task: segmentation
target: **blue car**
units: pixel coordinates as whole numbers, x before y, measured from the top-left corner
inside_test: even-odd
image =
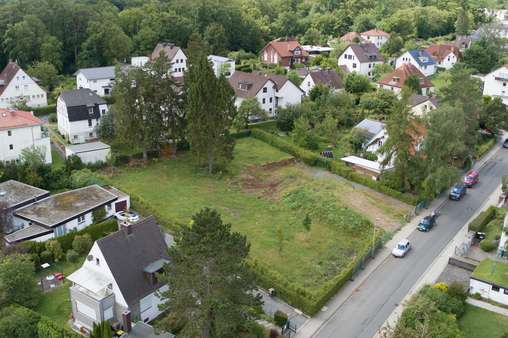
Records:
[[[449,199],[458,201],[463,198],[466,194],[467,189],[465,185],[464,184],[456,183],[452,188],[449,194]]]
[[[420,222],[417,227],[418,230],[423,232],[427,232],[431,230],[436,224],[436,222],[437,214],[433,213],[433,214],[424,217]]]
[[[504,140],[503,144],[503,148],[508,148],[508,138]]]

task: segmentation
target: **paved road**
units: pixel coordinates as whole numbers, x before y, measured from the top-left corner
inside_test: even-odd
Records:
[[[441,211],[441,215],[438,219],[437,226],[428,233],[422,233],[415,230],[409,237],[414,249],[403,259],[396,259],[390,256],[383,262],[313,336],[315,338],[372,338],[377,331],[429,266],[455,235],[482,205],[500,184],[500,178],[504,175],[508,175],[508,149],[500,148],[480,171],[480,184],[474,188],[469,190],[464,199],[458,202],[446,202]]]

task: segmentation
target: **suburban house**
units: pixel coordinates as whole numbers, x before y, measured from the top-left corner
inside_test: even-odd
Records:
[[[57,109],[58,131],[72,144],[83,143],[97,138],[96,128],[99,123],[102,116],[108,111],[108,107],[106,101],[89,89],[83,88],[61,93],[57,101]]]
[[[183,77],[185,72],[187,69],[187,57],[181,48],[172,43],[162,42],[164,43],[158,43],[151,54],[150,60],[153,61],[159,57],[163,52],[169,61],[171,66],[170,74],[174,77],[178,78]]]
[[[227,78],[229,78],[235,71],[235,61],[232,59],[225,57],[214,55],[209,55],[208,58],[212,65],[213,70],[216,76],[219,77],[223,75]]]
[[[357,72],[370,78],[373,76],[373,69],[375,65],[384,63],[384,59],[379,50],[373,43],[366,43],[364,44],[353,44],[347,47],[345,51],[338,57],[338,66],[346,66],[349,72]]]
[[[301,103],[304,93],[301,89],[290,81],[286,76],[280,75],[271,75],[254,72],[250,73],[237,71],[229,78],[229,82],[235,93],[236,98],[235,104],[238,108],[243,100],[256,98],[259,103],[261,108],[267,113],[269,117],[274,117],[279,107],[285,108],[289,105],[293,105]]]
[[[28,240],[40,242],[53,238],[62,236],[71,231],[83,229],[93,223],[112,216],[117,212],[129,209],[130,205],[130,199],[128,195],[112,187],[101,187],[97,185],[93,185],[48,196],[47,192],[36,188],[12,182],[1,187],[5,198],[15,201],[22,201],[23,206],[16,208],[13,212],[12,227],[15,231],[3,237],[5,242],[10,245]],[[94,219],[94,215],[100,209],[101,219]]]
[[[90,90],[98,95],[102,97],[111,95],[116,75],[115,72],[116,66],[107,66],[105,67],[85,68],[77,70],[74,74],[76,77],[76,85],[77,89],[85,88]]]
[[[430,76],[436,73],[436,63],[433,58],[427,50],[421,49],[419,50],[411,50],[406,52],[399,57],[396,61],[396,68],[397,68],[404,64],[410,63],[416,67],[422,74],[426,76]]]
[[[454,40],[454,44],[458,49],[459,47],[459,51],[463,53],[466,49],[470,48],[472,43],[472,39],[470,36],[458,35],[457,34],[455,41]]]
[[[413,76],[417,77],[420,81],[419,83],[423,95],[429,95],[433,92],[434,88],[432,82],[416,67],[410,63],[405,63],[390,73],[382,77],[377,83],[378,87],[384,89],[390,90],[395,93],[400,94],[403,87],[408,77]]]
[[[333,91],[338,91],[344,88],[343,81],[340,75],[334,70],[317,70],[309,72],[300,85],[300,89],[308,96],[310,92],[317,84],[323,85],[329,87]]]
[[[295,64],[307,63],[309,56],[308,52],[304,50],[297,40],[292,38],[280,38],[270,42],[262,49],[260,54],[261,62],[267,64],[275,64],[284,67],[290,67]]]
[[[353,155],[344,157],[340,159],[355,170],[371,177],[376,180],[382,174],[384,170],[392,168],[389,166],[385,167],[382,165],[383,157],[379,152],[380,149],[388,137],[385,123],[378,121],[369,119],[365,119],[355,126],[354,129],[361,131],[365,139],[362,147],[364,152],[374,154],[379,158],[375,161]]]
[[[366,42],[365,41],[358,32],[348,32],[339,38],[339,40],[345,42],[353,44],[362,43]]]
[[[163,302],[158,293],[167,290],[167,286],[160,281],[157,274],[162,272],[164,265],[170,263],[163,231],[152,216],[133,224],[121,223],[118,231],[114,233],[95,241],[85,261],[81,267],[67,278],[73,284],[70,288],[70,299],[72,307],[72,318],[74,328],[85,333],[90,332],[94,323],[108,320],[113,327],[130,332],[133,319],[148,322],[156,318],[161,312],[158,306]]]
[[[473,272],[470,278],[470,284],[469,291],[471,295],[478,294],[484,299],[493,301],[500,304],[508,305],[508,263],[498,261],[490,259],[485,259],[479,263]]]
[[[501,98],[504,104],[507,105],[508,103],[508,64],[493,71],[485,76],[484,81],[483,91],[483,95],[488,96],[497,97]]]
[[[32,112],[23,111],[11,109],[0,109],[0,162],[7,161],[12,161],[20,159],[23,149],[38,149],[44,156],[45,163],[51,163],[52,160],[49,133],[43,126],[43,122],[38,118],[34,116]]]
[[[452,68],[459,60],[461,57],[461,53],[458,47],[454,45],[448,44],[434,44],[427,48],[427,51],[433,58],[437,63],[437,68],[442,68],[447,70]]]
[[[10,61],[5,67],[0,74],[0,108],[9,108],[14,106],[19,103],[23,103],[30,107],[43,107],[47,106],[47,93],[37,84],[37,80],[31,77],[15,62]]]
[[[372,29],[367,31],[366,32],[360,33],[361,38],[367,42],[369,42],[375,44],[377,48],[381,48],[388,40],[390,38],[390,34],[382,30],[376,29]]]
[[[430,96],[414,94],[409,98],[409,105],[413,116],[422,117],[426,115],[430,111],[437,108],[438,104],[437,96]]]

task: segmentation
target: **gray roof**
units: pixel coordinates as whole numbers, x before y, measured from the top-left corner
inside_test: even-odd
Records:
[[[66,149],[67,148],[75,154],[80,153],[102,150],[106,149],[110,149],[112,147],[102,142],[98,141],[96,142],[92,142],[80,144],[70,145],[66,145]]]
[[[104,66],[106,67],[84,68],[80,69],[74,74],[82,73],[88,80],[109,79],[115,79],[115,66]]]
[[[379,121],[367,119],[365,119],[355,126],[355,128],[361,129],[365,130],[370,138],[373,137],[385,128],[385,123]]]
[[[118,231],[96,241],[100,249],[123,296],[128,304],[138,303],[140,299],[153,292],[163,285],[159,283],[153,285],[146,276],[145,270],[161,259],[169,261],[169,259],[163,233],[153,217],[148,217],[130,226],[130,235],[126,229]]]
[[[318,70],[316,71],[311,71],[310,74],[315,84],[319,84],[327,86],[334,89],[339,89],[344,88],[341,76],[334,70]]]
[[[438,101],[436,96],[428,96],[416,94],[413,94],[409,99],[409,103],[411,107],[413,107],[425,102],[428,101],[432,102],[437,108],[438,104]]]
[[[119,198],[98,185],[92,185],[86,187],[65,192],[50,196],[26,207],[16,210],[15,215],[21,218],[32,221],[48,228],[57,226],[87,213],[98,207],[108,204]]]
[[[162,53],[164,53],[168,60],[168,61],[172,61],[173,59],[181,48],[175,45],[174,43],[162,42],[163,43],[158,43],[152,52],[150,59],[153,60],[157,59],[160,55]]]
[[[52,233],[54,231],[35,224],[33,224],[12,233],[3,237],[5,241],[10,244],[26,240],[29,240],[43,235]]]
[[[362,44],[353,44],[349,46],[353,51],[355,55],[356,55],[360,62],[383,62],[384,59],[378,48],[374,44],[370,43],[366,43]]]
[[[209,61],[222,62],[230,62],[234,61],[233,59],[221,56],[213,55],[209,55],[208,58]]]
[[[16,208],[26,204],[31,203],[48,196],[49,192],[45,190],[35,187],[13,180],[8,180],[0,184],[0,203],[6,203],[9,208]]]
[[[156,334],[154,328],[148,324],[147,324],[143,322],[137,322],[132,328],[131,332],[120,338],[173,338],[176,337],[172,334],[168,333],[164,333]]]
[[[80,88],[80,89],[69,91],[61,92],[60,97],[65,103],[67,107],[84,106],[94,106],[98,104],[106,104],[106,101],[95,93],[89,89],[85,88]]]

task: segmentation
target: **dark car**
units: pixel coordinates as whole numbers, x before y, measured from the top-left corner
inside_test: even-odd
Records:
[[[449,194],[449,199],[458,201],[459,200],[464,196],[466,195],[466,191],[467,189],[465,185],[458,183],[452,187],[452,188]]]
[[[504,140],[506,141],[503,142],[503,148],[508,148],[508,138]]]
[[[464,178],[464,185],[468,188],[470,188],[479,183],[479,172],[475,170],[472,170],[468,172]]]
[[[428,216],[425,216],[420,222],[417,227],[418,230],[423,232],[427,232],[431,230],[436,224],[436,220],[437,216],[436,214],[432,214]]]

